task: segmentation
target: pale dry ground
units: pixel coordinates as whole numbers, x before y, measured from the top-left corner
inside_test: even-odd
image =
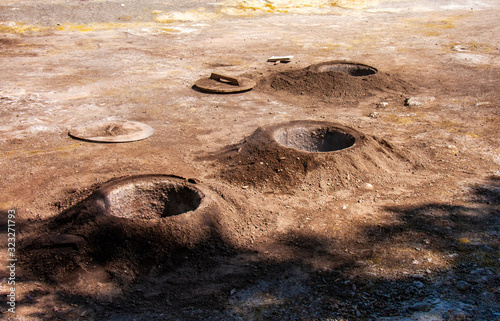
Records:
[[[221,184],[239,196],[245,206],[256,209],[255,225],[269,225],[269,231],[256,231],[270,243],[247,241],[241,243],[276,261],[285,249],[273,243],[272,235],[290,231],[316,231],[328,235],[355,233],[365,226],[393,222],[395,214],[383,209],[392,206],[419,206],[423,204],[441,204],[474,207],[470,190],[500,176],[499,112],[500,38],[500,7],[497,1],[340,1],[333,5],[326,1],[303,2],[291,1],[218,1],[213,3],[144,1],[38,1],[4,1],[0,6],[0,138],[1,211],[16,209],[18,222],[53,217],[89,193],[92,187],[119,176],[149,173],[163,173],[196,178],[213,185]],[[290,195],[226,184],[217,177],[221,166],[205,157],[248,136],[259,127],[291,120],[318,120],[338,122],[383,139],[421,159],[425,168],[408,173],[392,173],[398,183],[389,186],[371,180],[374,189],[367,192],[358,184],[338,190],[328,185],[310,186],[305,184]],[[414,95],[428,98],[422,106],[404,107],[404,98],[387,92],[351,103],[333,103],[321,99],[281,95],[256,90],[236,95],[206,95],[190,88],[196,80],[215,71],[232,75],[246,74],[256,79],[274,72],[305,67],[328,60],[349,60],[367,64],[415,85]],[[71,139],[66,133],[72,127],[102,118],[145,122],[156,130],[152,137],[140,142],[114,145],[87,143]],[[377,254],[363,273],[373,273],[382,278],[394,277],[406,270],[400,266],[383,265],[384,258],[396,255],[421,259],[427,255],[433,259],[432,269],[447,270],[453,265],[442,253],[430,250],[416,253],[395,243],[393,250]],[[20,316],[46,312],[47,306],[22,305],[18,310]],[[294,55],[292,63],[276,65],[265,61],[272,55]],[[327,270],[332,263],[309,257],[306,265]],[[456,239],[485,241],[472,232]],[[20,296],[32,290],[33,284],[19,286]],[[498,200],[489,201],[493,212],[498,210]],[[384,108],[377,108],[381,101],[389,102]]]

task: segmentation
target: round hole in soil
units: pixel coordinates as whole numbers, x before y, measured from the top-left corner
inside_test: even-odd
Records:
[[[121,183],[106,189],[106,206],[108,213],[114,216],[124,218],[156,219],[178,215],[196,210],[200,205],[204,196],[200,191],[193,187],[186,184],[168,180],[149,181],[147,180],[142,181],[135,179],[128,183]]]
[[[349,75],[358,77],[363,76],[367,76],[372,75],[377,73],[377,69],[366,65],[353,63],[335,63],[331,64],[318,65],[318,72],[328,72],[330,71],[344,73]]]
[[[355,136],[351,135],[341,128],[326,126],[317,126],[295,125],[282,127],[274,131],[274,139],[280,144],[284,146],[307,152],[333,152],[349,148],[355,145],[356,140]]]

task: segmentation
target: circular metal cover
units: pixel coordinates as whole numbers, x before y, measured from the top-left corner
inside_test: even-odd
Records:
[[[230,82],[226,82],[219,79],[219,80],[208,77],[206,78],[202,78],[195,82],[195,86],[201,91],[209,93],[237,93],[251,90],[256,84],[256,82],[250,78],[240,77],[238,79],[238,85],[231,84]]]
[[[153,128],[146,124],[133,121],[99,121],[75,127],[69,131],[69,135],[74,138],[87,141],[112,143],[131,142],[145,139],[151,136],[154,132]]]

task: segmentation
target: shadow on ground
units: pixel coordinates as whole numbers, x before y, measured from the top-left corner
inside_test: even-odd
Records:
[[[275,236],[276,250],[269,255],[227,244],[214,228],[211,237],[189,248],[171,248],[171,255],[153,256],[147,254],[147,239],[140,240],[140,246],[128,235],[121,235],[116,245],[106,241],[106,235],[118,235],[110,230],[101,230],[106,247],[87,248],[75,245],[54,248],[42,257],[32,256],[37,247],[32,243],[21,248],[29,259],[25,263],[21,282],[41,281],[44,285],[41,290],[34,290],[18,301],[19,306],[38,305],[40,312],[33,312],[28,318],[75,320],[383,320],[494,320],[499,318],[499,224],[500,178],[492,177],[488,182],[470,188],[470,201],[467,205],[425,204],[407,207],[389,207],[384,209],[394,214],[394,220],[390,223],[367,227],[359,236],[360,242],[354,247],[341,245],[323,236],[316,237],[296,231]],[[89,224],[85,209],[80,204],[50,222],[39,222],[37,229],[45,233],[58,228],[54,223]],[[119,251],[117,264],[103,258],[106,251]],[[334,268],[326,269],[317,268],[314,263],[319,261],[337,262]],[[51,274],[41,265],[53,265],[55,273]],[[288,254],[284,259],[279,254],[284,248]]]

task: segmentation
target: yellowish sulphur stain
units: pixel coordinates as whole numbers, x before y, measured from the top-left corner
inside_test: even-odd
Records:
[[[160,23],[168,23],[183,22],[187,21],[194,22],[204,21],[213,19],[217,17],[217,13],[210,13],[205,11],[205,8],[200,8],[196,9],[183,12],[165,12],[157,10],[152,12],[155,16],[154,21]]]
[[[450,49],[455,51],[460,52],[460,50],[464,52],[473,52],[484,53],[488,53],[492,52],[496,50],[496,48],[488,44],[483,43],[467,42],[465,43],[452,43],[451,45],[447,46]]]
[[[77,24],[65,23],[55,27],[56,30],[61,31],[74,31],[87,32],[94,31],[94,29],[88,25],[81,24]]]
[[[46,28],[32,25],[28,25],[23,23],[13,22],[9,22],[5,23],[0,23],[0,33],[20,34],[19,35],[30,33],[45,31],[48,29]]]
[[[479,135],[469,132],[468,131],[465,135],[472,138],[478,138],[479,136]]]
[[[82,145],[82,143],[76,143],[65,146],[48,149],[40,150],[13,150],[5,152],[2,154],[0,154],[0,157],[19,156],[30,156],[34,155],[50,153],[55,152],[64,152],[68,151],[73,150]]]
[[[466,238],[462,238],[458,239],[458,242],[464,244],[469,244],[470,242],[470,240]]]
[[[408,19],[407,18],[406,22],[412,25],[416,28],[418,33],[428,36],[439,36],[443,31],[448,29],[452,29],[456,27],[455,23],[460,20],[466,18],[469,14],[464,14],[447,17],[444,18],[437,14],[431,14],[431,16],[426,18],[425,17]]]
[[[413,117],[405,117],[394,115],[388,115],[385,119],[390,122],[398,124],[409,124],[414,122]]]
[[[20,35],[33,33],[61,31],[64,32],[81,32],[83,33],[97,31],[102,31],[120,29],[136,29],[145,28],[150,29],[152,33],[157,30],[166,33],[174,33],[179,32],[179,30],[158,26],[158,24],[153,22],[133,22],[111,23],[98,23],[84,24],[64,23],[49,27],[30,25],[18,22],[0,22],[0,33],[16,34]]]

